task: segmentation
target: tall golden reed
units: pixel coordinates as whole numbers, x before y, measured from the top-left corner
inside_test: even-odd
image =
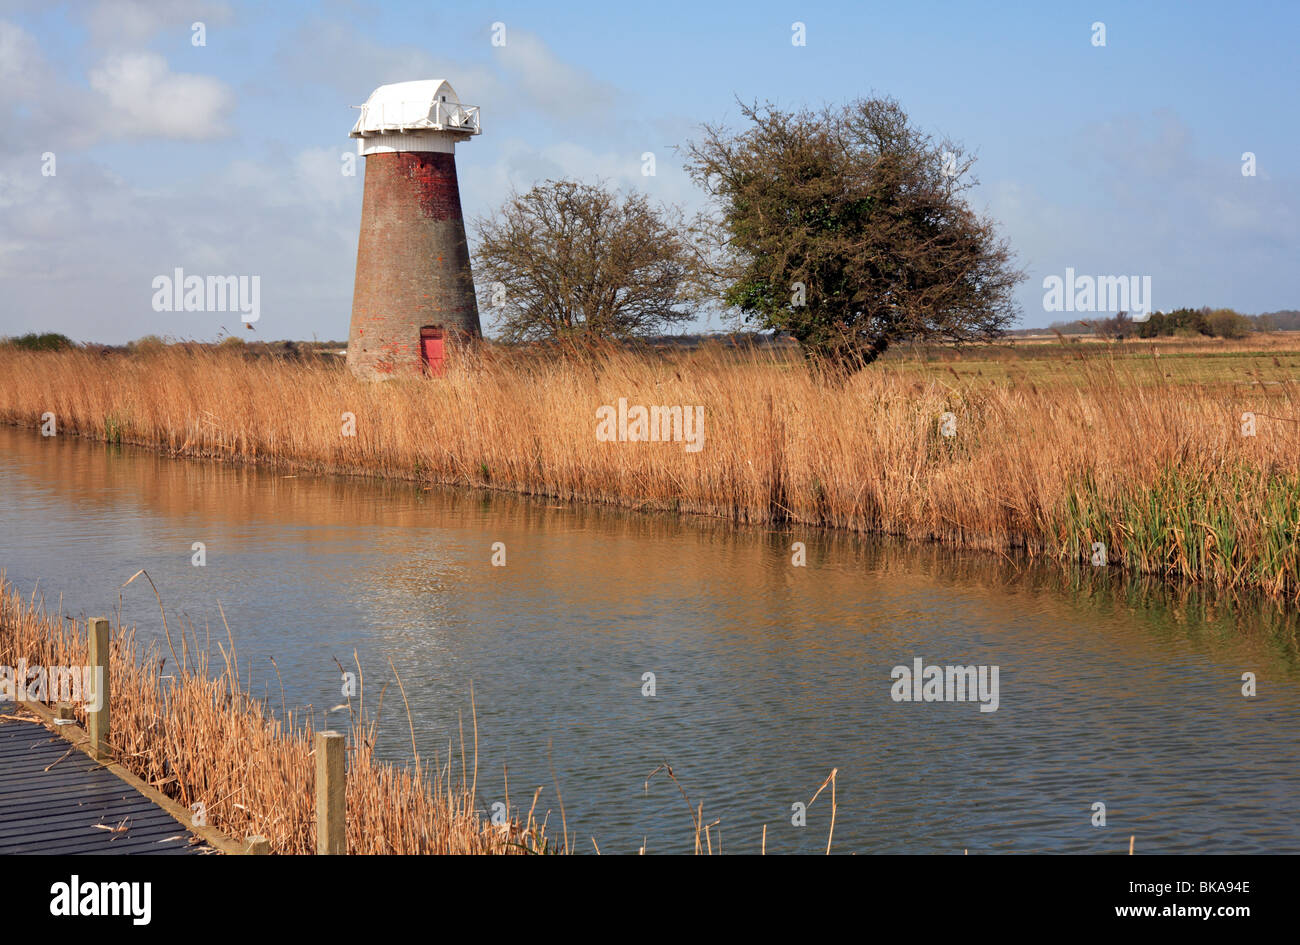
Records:
[[[35,429],[43,412],[54,413],[58,431],[237,461],[503,489],[555,497],[725,516],[739,521],[825,526],[1088,561],[1097,543],[1106,545],[1108,563],[1136,571],[1300,596],[1300,429],[1296,382],[1286,369],[1233,384],[1181,380],[1096,353],[1072,362],[1070,382],[1046,384],[1024,375],[996,385],[882,362],[845,380],[826,379],[783,352],[721,350],[661,356],[613,348],[586,359],[484,350],[462,356],[443,379],[361,383],[332,361],[247,358],[236,352],[173,346],[137,356],[0,351],[0,418]],[[702,405],[705,443],[698,453],[675,443],[600,442],[595,435],[597,409],[623,398],[631,405]],[[1255,413],[1256,436],[1243,435],[1242,414]],[[939,432],[944,413],[955,415],[954,436]],[[347,414],[355,417],[355,437],[342,435]]]
[[[138,649],[132,632],[119,626],[113,631],[110,656],[111,742],[113,759],[187,808],[201,801],[207,824],[238,840],[255,834],[269,838],[272,854],[306,854],[315,852],[314,770],[310,722],[290,712],[278,717],[250,695],[240,681],[233,645],[220,647],[225,665],[210,668],[198,642],[172,632],[167,648]],[[503,853],[556,852],[531,809],[521,822],[493,826],[477,811],[473,786],[455,775],[452,764],[407,767],[379,761],[374,754],[376,727],[358,706],[348,737],[346,793],[348,854]],[[84,666],[88,660],[85,629],[43,611],[36,601],[25,601],[0,577],[0,665],[15,667],[21,657],[31,666]],[[78,716],[84,725],[84,710],[77,705]]]

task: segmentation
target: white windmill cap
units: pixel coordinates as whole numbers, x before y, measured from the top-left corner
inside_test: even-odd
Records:
[[[361,108],[361,114],[349,135],[360,138],[398,134],[451,133],[460,136],[481,134],[478,106],[464,106],[450,84],[444,79],[429,79],[383,85],[374,90]]]

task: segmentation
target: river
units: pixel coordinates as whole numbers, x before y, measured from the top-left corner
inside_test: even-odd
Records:
[[[480,805],[504,801],[503,766],[508,763],[511,806],[525,806],[537,785],[558,834],[557,785],[578,850],[690,852],[691,812],[673,783],[651,770],[666,761],[725,853],[758,853],[765,824],[768,852],[823,851],[831,816],[830,788],[793,824],[830,770],[836,767],[834,851],[863,853],[1126,852],[1131,834],[1140,853],[1300,852],[1300,682],[1294,613],[1262,599],[1209,600],[1197,592],[1102,572],[826,533],[748,528],[708,520],[576,506],[537,499],[222,465],[0,427],[0,564],[15,587],[74,617],[121,613],[145,641],[162,639],[157,602],[144,579],[121,587],[138,568],[148,570],[172,619],[226,641],[217,602],[225,609],[243,671],[271,708],[311,706],[318,727],[347,727],[336,658],[350,671],[357,652],[372,707],[394,664],[403,679],[421,757],[444,759],[470,729],[470,686],[477,704]],[[997,711],[974,701],[894,701],[891,670],[928,664],[997,667]],[[380,754],[408,764],[413,756],[405,707],[390,684],[381,721]],[[806,566],[791,563],[796,540],[806,545]],[[1258,679],[1255,697],[1241,694],[1247,671]],[[193,543],[203,542],[206,563],[195,567]],[[1106,826],[1092,826],[1098,802],[1105,805]]]

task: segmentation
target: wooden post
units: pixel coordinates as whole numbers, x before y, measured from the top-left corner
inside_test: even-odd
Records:
[[[345,735],[335,731],[316,732],[315,743],[316,765],[316,795],[317,855],[341,855],[346,853],[345,766]]]
[[[109,631],[109,621],[105,618],[90,618],[88,622],[88,650],[92,681],[92,690],[87,701],[87,730],[91,749],[100,757],[107,757],[109,750],[110,716]]]
[[[246,852],[251,855],[268,855],[270,852],[270,846],[269,841],[266,837],[259,835],[254,835],[246,838]]]
[[[75,714],[73,705],[68,702],[59,702],[56,707],[56,719],[62,721],[75,721]]]

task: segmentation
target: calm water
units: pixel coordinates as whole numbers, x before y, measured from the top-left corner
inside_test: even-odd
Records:
[[[808,810],[806,828],[791,826],[791,804],[808,800],[833,766],[839,768],[835,848],[841,852],[1125,852],[1132,833],[1141,852],[1300,852],[1300,682],[1292,617],[1258,601],[1208,606],[1195,595],[979,555],[557,505],[551,502],[230,468],[0,427],[0,565],[17,587],[76,617],[121,611],[147,641],[161,635],[157,604],[146,582],[120,587],[138,568],[148,569],[170,611],[225,640],[217,603],[224,606],[245,672],[279,709],[278,664],[288,705],[314,707],[318,727],[345,725],[336,658],[349,668],[359,656],[371,703],[396,665],[407,691],[422,757],[445,756],[474,690],[478,710],[481,804],[503,800],[502,765],[509,762],[511,804],[525,803],[537,785],[558,826],[555,781],[582,848],[594,837],[604,852],[690,851],[690,814],[671,781],[646,775],[666,760],[708,821],[719,820],[724,851],[757,852],[764,823],[770,852],[816,851],[824,848],[830,813],[828,794]],[[998,665],[1000,707],[982,714],[977,703],[901,703],[890,700],[890,669],[920,656],[928,663]],[[392,759],[411,759],[410,735],[396,686],[389,686],[379,744]],[[793,540],[807,542],[808,567],[790,566]],[[1240,676],[1257,673],[1259,696],[1242,697]],[[1107,828],[1089,825],[1096,801],[1107,804]],[[190,564],[195,541],[206,543],[206,567]],[[495,542],[506,545],[506,567],[490,564]],[[646,672],[656,674],[656,697],[641,693]]]

